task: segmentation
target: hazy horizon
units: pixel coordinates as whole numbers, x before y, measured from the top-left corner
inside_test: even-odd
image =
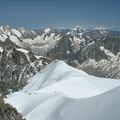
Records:
[[[16,28],[21,27],[36,29],[41,29],[50,27],[59,28],[63,28],[63,27],[67,28],[71,28],[79,25],[80,26],[84,28],[91,29],[93,29],[98,26],[102,26],[106,28],[107,29],[120,31],[120,26],[119,22],[120,20],[120,16],[118,13],[120,10],[120,1],[118,0],[100,0],[102,1],[96,0],[50,0],[11,0],[13,1],[5,0],[1,0],[0,9],[1,18],[0,21],[0,25],[5,25],[7,24]]]

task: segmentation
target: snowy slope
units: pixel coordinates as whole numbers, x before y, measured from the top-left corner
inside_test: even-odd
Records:
[[[7,100],[5,101],[9,103],[16,107],[18,111],[22,113],[23,116],[29,120],[119,120],[120,118],[119,114],[120,110],[119,96],[120,94],[120,81],[118,80],[107,79],[91,76],[82,71],[76,69],[69,66],[62,61],[58,61],[56,60],[46,67],[42,72],[35,75],[30,81],[27,86],[23,88],[23,90],[14,93],[8,96]]]

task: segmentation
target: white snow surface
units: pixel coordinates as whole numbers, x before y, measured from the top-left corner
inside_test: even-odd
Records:
[[[0,48],[0,52],[2,53],[3,52],[3,48],[1,46]]]
[[[21,37],[21,33],[17,30],[16,29],[12,29],[12,32],[19,37]]]
[[[52,28],[48,28],[44,30],[46,33],[49,33],[51,29]]]
[[[120,95],[120,81],[118,80],[108,79],[91,76],[84,72],[75,68],[69,66],[62,61],[55,60],[44,69],[41,73],[37,73],[34,77],[30,79],[28,85],[24,87],[21,91],[10,94],[6,100],[7,103],[9,103],[15,107],[16,107],[19,112],[21,112],[24,117],[28,120],[119,120],[120,118],[119,114],[120,112],[120,101],[119,103]]]
[[[16,48],[16,50],[24,53],[29,53],[29,51],[25,49],[21,48]]]

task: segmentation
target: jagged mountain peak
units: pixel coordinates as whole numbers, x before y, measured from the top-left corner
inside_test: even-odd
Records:
[[[52,29],[52,27],[48,27],[50,28],[46,28],[44,31],[44,32],[49,33]]]
[[[81,32],[85,31],[85,28],[82,27],[78,25],[78,26],[73,27],[72,30],[74,31]]]
[[[106,32],[109,30],[106,30],[108,29],[103,26],[98,26],[93,29],[97,31],[98,31],[102,34],[108,33]]]
[[[107,29],[103,26],[97,26],[93,29],[98,30],[105,30]]]
[[[16,67],[15,69],[19,71],[18,73],[20,73],[24,68],[28,68],[27,69],[31,66],[31,62],[33,62],[33,64],[36,59],[36,56],[40,58],[42,58],[39,56],[43,56],[44,61],[44,63],[46,63],[47,59],[44,59],[45,56],[48,55],[49,60],[60,59],[65,61],[69,64],[75,67],[77,66],[79,69],[79,65],[83,64],[90,59],[96,60],[96,64],[100,61],[104,59],[104,60],[108,61],[112,59],[116,59],[117,58],[110,55],[114,54],[114,56],[118,55],[120,46],[120,33],[111,32],[103,34],[104,32],[101,28],[97,30],[87,30],[87,31],[83,29],[79,26],[73,29],[58,29],[50,27],[46,29],[40,30],[41,29],[36,30],[28,29],[21,27],[23,28],[18,28],[18,29],[7,26],[6,29],[10,29],[10,32],[5,32],[3,29],[3,32],[0,32],[0,37],[1,61],[0,62],[6,62],[2,65],[6,68],[8,67],[8,59],[11,58],[11,62],[9,63],[17,63],[16,66],[19,66],[17,65],[18,63],[20,68]],[[12,75],[11,71],[13,70],[12,66],[10,64],[10,69],[7,69],[8,71],[5,69],[3,71],[8,73],[10,77],[4,78],[7,80],[11,77],[12,80],[12,76],[16,81],[16,76]],[[30,71],[30,74],[32,74],[27,76],[25,72],[25,76],[22,76],[24,80],[29,77],[33,75],[34,74],[31,73],[36,73],[36,69],[35,71],[33,66]],[[112,77],[116,78],[120,78],[120,74],[117,74]],[[102,71],[100,71],[102,74],[101,76],[106,77],[106,74],[103,74],[103,72],[105,73],[103,69]],[[114,66],[114,65],[119,58],[118,59],[113,61],[112,65]],[[16,49],[13,51],[8,50],[14,47]],[[5,47],[7,47],[6,53],[3,52]],[[12,55],[15,57],[14,61],[12,61]],[[101,50],[101,46],[104,47],[104,50]],[[4,56],[8,56],[5,60]],[[20,75],[17,74],[19,79]],[[95,73],[94,73],[94,75],[99,75]],[[27,53],[25,52],[27,49]],[[20,74],[24,75],[23,73]],[[107,53],[110,52],[110,54]],[[89,61],[87,64],[88,65]]]
[[[29,28],[22,27],[18,27],[20,28],[16,29],[22,33],[26,33],[30,31],[35,31]]]
[[[6,24],[7,25],[2,25],[1,24],[0,29],[3,31],[11,30],[12,27],[11,26]]]

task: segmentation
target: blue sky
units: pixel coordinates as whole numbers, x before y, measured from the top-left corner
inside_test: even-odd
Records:
[[[96,26],[103,26],[110,29],[120,30],[120,0],[0,0],[0,24],[8,24],[14,27],[20,27],[22,26],[30,28],[44,28],[52,26],[53,27],[59,27],[59,28],[63,27],[67,27],[67,28],[79,25],[86,28],[93,28]]]

